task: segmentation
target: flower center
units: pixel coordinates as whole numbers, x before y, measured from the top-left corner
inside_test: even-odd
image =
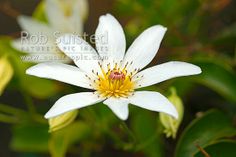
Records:
[[[103,97],[107,97],[105,98],[112,97],[117,97],[115,98],[123,97],[127,97],[133,94],[134,88],[136,83],[133,80],[133,76],[139,71],[136,69],[131,72],[128,72],[127,69],[128,63],[122,68],[119,67],[117,63],[115,63],[113,68],[111,68],[110,64],[108,64],[105,66],[101,64],[99,64],[101,70],[101,74],[99,74],[94,72],[92,73],[96,74],[98,79],[93,81],[93,86],[98,94]]]
[[[73,9],[74,3],[75,5],[74,1],[63,0],[58,2],[60,8],[63,12],[65,17],[70,17],[72,15]]]
[[[109,78],[111,81],[120,80],[121,80],[121,81],[125,79],[125,74],[122,72],[116,71],[112,71],[109,76]]]

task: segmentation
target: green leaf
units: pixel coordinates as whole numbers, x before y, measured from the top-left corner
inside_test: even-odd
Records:
[[[135,136],[137,139],[138,146],[137,144],[136,148],[137,149],[135,150],[144,152],[145,156],[150,157],[162,157],[163,155],[162,147],[160,142],[160,138],[161,131],[158,130],[157,125],[156,117],[153,117],[153,115],[151,115],[149,111],[143,111],[142,109],[138,109],[135,111],[137,111],[135,115],[131,119],[132,129],[134,132]]]
[[[199,61],[193,62],[202,68],[202,72],[200,75],[196,76],[196,81],[210,88],[218,93],[227,99],[231,101],[236,102],[236,96],[235,98],[236,92],[236,86],[235,82],[236,78],[236,74],[231,70],[227,68],[228,67],[222,64],[224,63],[220,64],[212,61],[207,61],[201,60],[203,61]]]
[[[220,141],[222,142],[218,142],[206,147],[204,150],[212,157],[234,157],[236,156],[236,152],[235,150],[236,146],[236,142],[234,141]],[[200,152],[199,152],[193,157],[206,157]]]
[[[15,151],[28,152],[47,152],[48,150],[48,140],[49,138],[48,129],[47,125],[41,125],[37,123],[38,124],[23,124],[17,125],[13,127],[12,138],[10,144],[11,149]]]
[[[152,6],[153,1],[151,0],[137,0],[142,6],[146,8],[150,7],[151,4]]]
[[[52,133],[52,135],[49,142],[49,150],[52,156],[53,157],[63,157],[65,156],[68,149],[69,148],[74,144],[85,138],[89,135],[91,130],[89,126],[86,123],[77,121],[66,127],[58,131]]]
[[[201,117],[194,120],[184,131],[179,139],[175,153],[175,157],[189,157],[198,152],[196,145],[197,144],[203,148],[219,139],[224,137],[228,137],[232,136],[236,134],[236,129],[232,127],[232,125],[228,117],[221,112],[216,110],[211,110],[206,113]]]
[[[10,44],[11,38],[7,36],[0,36],[0,48],[1,52],[0,52],[2,57],[2,55],[5,55],[9,56],[17,54],[17,51],[14,51],[14,50],[11,46]]]
[[[45,1],[43,1],[39,3],[34,12],[32,16],[34,16],[32,17],[42,22],[46,22],[47,24],[47,19],[45,13]]]
[[[43,79],[32,76],[30,76],[25,74],[25,76],[22,76],[21,85],[25,88],[28,93],[29,94],[36,97],[40,99],[44,99],[48,98],[52,96],[56,93],[58,88],[57,87],[55,83],[56,82],[50,81],[52,80]]]

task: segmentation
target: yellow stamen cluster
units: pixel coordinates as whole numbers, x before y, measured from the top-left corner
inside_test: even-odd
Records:
[[[103,64],[99,64],[101,70],[101,74],[98,74],[97,72],[98,79],[94,81],[95,88],[97,92],[100,96],[108,98],[109,97],[117,97],[115,98],[123,97],[127,97],[133,94],[134,89],[135,85],[135,81],[132,80],[132,77],[139,71],[136,69],[131,72],[129,72],[126,70],[128,65],[132,64],[133,63],[128,64],[128,62],[123,68],[119,68],[118,64],[116,63],[112,69],[110,66],[110,64],[107,64],[105,69],[102,65]]]

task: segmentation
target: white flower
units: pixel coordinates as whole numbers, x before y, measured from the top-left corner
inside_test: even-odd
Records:
[[[126,44],[125,36],[122,28],[118,21],[111,15],[109,14],[100,17],[99,24],[96,31],[96,35],[97,39],[104,33],[108,35],[106,45],[109,49],[103,49],[104,44],[102,40],[96,40],[97,52],[86,42],[79,37],[72,35],[67,35],[60,37],[57,41],[59,48],[68,56],[72,58],[78,67],[73,66],[60,63],[42,63],[28,69],[26,73],[30,75],[57,80],[63,82],[77,86],[94,90],[96,92],[84,92],[67,95],[59,99],[51,109],[46,113],[45,118],[51,118],[62,114],[66,112],[102,102],[110,108],[120,119],[125,120],[128,118],[128,104],[130,104],[153,111],[162,112],[177,118],[178,114],[175,108],[168,99],[158,92],[146,91],[135,91],[135,89],[152,85],[175,77],[193,75],[201,73],[201,69],[197,66],[188,63],[175,61],[169,62],[151,67],[141,71],[139,71],[151,62],[159,48],[162,39],[166,31],[165,27],[158,25],[149,28],[142,33],[133,43],[125,54]],[[79,60],[75,57],[81,56],[80,52],[89,57],[108,57],[107,59],[101,60],[97,60],[89,58]]]
[[[17,19],[20,26],[25,31],[24,36],[17,40],[13,41],[12,46],[17,49],[21,51],[26,52],[31,56],[36,56],[39,58],[32,57],[32,61],[39,62],[52,60],[54,56],[63,57],[64,54],[59,51],[56,45],[56,38],[66,33],[76,33],[82,35],[83,31],[83,21],[86,17],[88,13],[88,7],[87,0],[46,0],[45,3],[45,9],[44,7],[46,18],[47,16],[48,23],[41,22],[31,17],[21,15]],[[64,58],[68,61],[68,59]]]

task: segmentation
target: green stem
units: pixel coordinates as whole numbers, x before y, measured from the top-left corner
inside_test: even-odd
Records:
[[[128,144],[126,143],[125,142],[120,139],[122,138],[117,137],[117,134],[113,133],[110,129],[106,124],[107,124],[106,121],[102,120],[97,114],[94,110],[93,108],[89,107],[87,109],[89,115],[90,115],[89,117],[94,123],[98,130],[102,131],[103,133],[109,136],[109,138],[110,138],[114,141],[116,142],[114,142],[119,148],[123,148],[125,147],[123,146]],[[108,117],[107,117],[108,119],[110,118]]]
[[[142,150],[147,147],[154,142],[154,141],[159,139],[159,137],[162,133],[162,128],[160,127],[157,127],[155,133],[149,138],[136,146],[135,150],[137,151]],[[158,120],[158,125],[160,126],[160,122]]]
[[[37,114],[35,106],[32,99],[29,95],[25,94],[24,90],[23,92],[22,90],[22,94],[24,98],[26,104],[31,117],[32,117],[34,121],[44,124],[47,124],[47,120],[43,118],[43,116],[39,114]]]
[[[9,106],[11,105],[0,104],[0,112],[16,116],[18,118],[24,119],[28,117],[28,113],[26,111],[13,107]],[[48,123],[47,122],[47,120],[43,118],[43,116],[39,114],[35,114],[30,116],[33,116],[33,120],[36,120],[34,121],[44,124]]]
[[[14,107],[12,107],[8,105],[0,104],[0,111],[6,113],[14,115],[20,115],[25,114],[25,111],[20,109],[18,109]]]
[[[136,144],[136,140],[137,141],[135,136],[132,131],[131,131],[127,125],[123,120],[121,123],[122,128],[125,129],[125,130],[132,139],[134,144],[135,142]]]
[[[155,134],[143,142],[141,144],[137,145],[135,149],[136,149],[136,151],[142,150],[148,146],[156,140],[159,134],[157,133],[155,133]]]
[[[25,100],[25,102],[27,106],[29,113],[30,111],[31,116],[35,115],[36,114],[36,110],[34,105],[33,102],[32,98],[23,92],[22,93],[22,94]]]
[[[118,137],[117,138],[117,134],[115,134],[110,130],[104,129],[104,131],[103,129],[104,133],[108,135],[110,139],[111,138],[113,140],[117,147],[127,150],[126,148],[125,148],[128,144],[123,141]]]
[[[19,122],[17,118],[15,117],[10,116],[6,115],[0,113],[0,122],[9,123],[18,123]]]

